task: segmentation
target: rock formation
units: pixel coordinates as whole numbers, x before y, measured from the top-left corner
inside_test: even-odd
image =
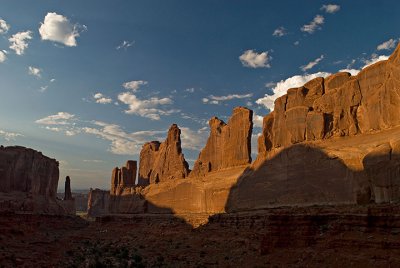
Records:
[[[139,173],[139,184],[142,185],[157,183],[178,178],[184,178],[188,176],[189,172],[188,164],[185,160],[182,152],[180,136],[181,132],[177,125],[173,124],[170,128],[166,140],[162,143],[154,142],[147,143],[144,145],[140,154]]]
[[[243,107],[238,107],[233,110],[233,113],[227,124],[226,124],[215,116],[209,121],[210,131],[210,135],[205,146],[202,150],[197,161],[195,162],[193,170],[190,175],[192,177],[204,176],[210,172],[226,168],[249,164],[251,161],[251,139],[253,123],[252,121],[253,113],[251,110]]]
[[[109,214],[109,209],[110,193],[111,192],[98,189],[90,189],[88,200],[87,210],[88,216],[92,217],[96,217]]]
[[[59,176],[58,162],[54,159],[48,158],[41,153],[31,149],[19,146],[7,147],[2,146],[0,149],[0,192],[10,192],[14,191],[30,193],[34,195],[40,195],[52,198],[56,198],[57,187]]]
[[[300,142],[318,140],[341,136],[350,136],[367,133],[374,131],[387,129],[400,124],[400,85],[400,47],[398,47],[388,61],[381,61],[365,68],[356,76],[352,76],[348,73],[338,73],[325,78],[315,78],[301,87],[288,89],[287,94],[275,100],[275,110],[264,118],[263,127],[263,132],[258,141],[259,153],[263,154],[274,148],[289,146]]]
[[[141,186],[146,186],[150,184],[150,178],[152,171],[153,166],[156,160],[156,157],[160,147],[160,142],[156,141],[152,141],[144,144],[140,153],[139,175],[138,181],[138,185]]]
[[[65,185],[64,200],[72,200],[71,185],[70,178],[68,175],[65,180]]]
[[[34,213],[61,214],[75,214],[73,199],[68,202],[64,202],[61,200],[56,200],[56,196],[59,177],[59,173],[58,162],[54,159],[52,159],[35,150],[19,146],[14,146],[6,147],[0,146],[0,210],[17,211],[24,211]]]
[[[110,194],[115,195],[121,194],[125,188],[135,187],[137,168],[137,161],[129,160],[126,163],[125,167],[118,168],[118,167],[114,168],[112,172],[111,183],[111,190]]]

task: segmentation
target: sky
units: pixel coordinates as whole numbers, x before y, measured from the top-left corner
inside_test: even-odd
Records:
[[[59,188],[63,189],[64,177],[70,175],[73,189],[103,188],[109,189],[112,168],[123,165],[128,159],[138,160],[141,147],[146,141],[157,140],[163,141],[170,125],[176,122],[182,131],[182,148],[191,168],[208,136],[208,120],[215,115],[227,122],[234,106],[246,106],[254,111],[253,158],[257,150],[255,140],[261,131],[262,117],[273,111],[273,100],[286,93],[288,88],[301,86],[310,79],[345,70],[354,75],[366,66],[389,56],[399,41],[400,33],[400,1],[378,1],[359,0],[347,1],[308,1],[170,0],[116,1],[94,0],[81,1],[27,0],[1,0],[0,7],[0,142],[3,146],[20,145],[35,149],[60,162],[60,177]]]

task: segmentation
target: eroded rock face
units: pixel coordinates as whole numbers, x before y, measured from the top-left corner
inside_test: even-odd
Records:
[[[59,176],[58,162],[54,159],[45,156],[40,152],[28,148],[17,146],[13,146],[11,147],[0,147],[0,192],[8,192],[15,191],[29,193],[36,195],[40,195],[55,199],[56,195]]]
[[[110,203],[109,205],[110,197],[110,192],[108,191],[97,189],[90,189],[89,195],[88,198],[88,211],[87,209],[88,216],[92,217],[96,217],[109,214],[109,209]]]
[[[190,174],[191,177],[204,176],[210,172],[226,168],[249,164],[251,161],[251,137],[253,124],[252,120],[253,114],[252,110],[242,107],[237,107],[234,110],[232,115],[227,124],[216,117],[214,117],[209,121],[210,131],[210,135],[205,146],[200,153],[197,161],[195,162],[193,170]]]
[[[144,185],[162,182],[172,179],[188,177],[189,171],[189,167],[182,152],[180,135],[181,131],[175,123],[170,128],[166,139],[163,143],[153,142],[147,143],[144,145],[140,154],[139,179],[139,185]]]
[[[112,173],[111,182],[111,189],[110,194],[113,195],[117,195],[121,194],[125,187],[126,188],[135,187],[137,168],[137,161],[129,160],[128,159],[125,166],[120,168],[117,167],[113,169]]]
[[[75,214],[75,204],[73,199],[67,200],[57,200],[56,196],[59,177],[59,163],[54,159],[52,159],[35,150],[19,146],[14,146],[6,147],[0,146],[0,211],[4,210],[9,211],[22,211],[30,213],[53,214],[63,215],[70,214]]]
[[[273,112],[264,118],[263,134],[259,140],[259,151],[261,155],[275,148],[284,147],[301,142],[325,139],[340,136],[351,136],[390,128],[400,124],[400,71],[400,45],[388,60],[379,62],[364,69],[356,76],[352,76],[348,73],[338,73],[325,78],[315,78],[301,87],[289,89],[286,94],[275,101],[275,107]]]

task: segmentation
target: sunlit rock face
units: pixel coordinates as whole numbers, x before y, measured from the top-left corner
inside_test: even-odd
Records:
[[[252,110],[242,107],[238,107],[233,110],[233,113],[227,124],[216,117],[213,117],[209,122],[210,130],[210,134],[206,144],[200,153],[198,158],[190,175],[192,177],[206,176],[210,172],[216,171],[222,169],[249,164],[251,161],[251,137],[253,124],[252,120],[253,114]]]
[[[175,123],[169,129],[167,137],[165,141],[161,143],[153,141],[144,145],[140,154],[139,179],[139,185],[145,185],[163,182],[169,180],[183,178],[187,177],[190,171],[187,163],[182,152],[180,134],[181,136],[181,131]]]

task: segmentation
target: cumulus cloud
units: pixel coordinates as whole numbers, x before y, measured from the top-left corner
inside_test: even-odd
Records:
[[[192,150],[198,151],[202,149],[206,141],[208,134],[208,128],[202,128],[196,131],[193,130],[187,127],[180,127],[181,131],[181,136],[182,148]]]
[[[203,98],[202,101],[204,103],[215,104],[219,104],[220,102],[227,101],[235,99],[240,99],[249,98],[253,96],[254,95],[250,93],[248,94],[231,94],[224,96],[217,96],[211,95],[206,98]]]
[[[5,62],[7,58],[6,53],[4,50],[0,50],[0,63],[4,62],[4,60]]]
[[[273,93],[272,95],[267,95],[267,94],[263,97],[257,100],[256,99],[256,103],[263,106],[271,111],[274,109],[274,103],[276,99],[286,94],[287,90],[291,88],[294,88],[302,86],[309,81],[315,78],[320,77],[326,77],[330,75],[330,73],[324,72],[317,72],[317,73],[301,75],[296,75],[286,79],[287,80],[282,80],[276,84],[276,86],[272,89]]]
[[[243,66],[251,68],[263,68],[261,67],[269,68],[271,67],[269,63],[269,62],[271,58],[268,54],[269,54],[267,51],[265,52],[258,53],[252,50],[246,50],[239,58]]]
[[[97,93],[93,95],[93,99],[94,98],[96,103],[104,104],[108,104],[112,102],[113,100],[110,98],[105,96],[101,93]]]
[[[23,32],[19,32],[13,35],[8,39],[10,43],[10,49],[14,50],[17,55],[23,55],[25,51],[28,47],[28,40],[31,40],[32,38],[32,32],[30,31],[27,31]]]
[[[36,120],[35,123],[45,125],[68,125],[72,124],[71,120],[73,120],[75,116],[75,115],[65,112],[58,112],[58,113],[54,115],[50,115],[46,117]]]
[[[39,29],[39,32],[42,40],[47,40],[56,42],[72,47],[77,46],[77,41],[76,39],[80,34],[79,30],[82,26],[84,30],[87,27],[77,24],[72,24],[67,17],[61,15],[54,12],[50,12],[45,16],[44,20]]]
[[[391,39],[387,40],[389,41],[384,42],[377,46],[377,50],[388,50],[392,49],[396,46],[397,40]]]
[[[276,29],[274,31],[272,35],[274,36],[281,37],[287,35],[287,33],[286,29],[282,26],[280,27],[279,27]]]
[[[6,23],[6,21],[0,18],[0,34],[6,34],[10,28],[10,25]]]
[[[143,85],[149,84],[148,83],[147,81],[139,80],[133,80],[135,81],[126,82],[121,85],[126,89],[131,90],[134,92],[135,92]]]
[[[363,69],[371,65],[383,60],[387,60],[389,57],[390,56],[382,55],[378,55],[374,53],[375,54],[372,54],[370,58],[363,61],[366,64],[361,68]]]
[[[172,99],[168,98],[160,98],[154,97],[147,99],[141,100],[135,95],[129,92],[125,92],[118,95],[118,100],[125,104],[129,105],[129,109],[124,111],[129,114],[134,114],[154,120],[160,120],[160,115],[169,115],[173,113],[180,112],[177,110],[163,110],[158,108],[159,106],[171,104],[173,103]]]
[[[29,65],[28,70],[29,75],[31,75],[35,76],[39,78],[41,78],[41,69],[31,66],[30,67]]]
[[[16,140],[17,137],[23,137],[23,135],[19,133],[4,131],[5,130],[0,130],[0,136],[4,138],[7,142]]]
[[[255,113],[253,113],[253,123],[254,127],[258,128],[262,128],[263,124],[263,116],[258,115]]]
[[[317,29],[321,29],[321,27],[320,27],[324,22],[324,17],[320,15],[316,15],[312,21],[308,24],[304,25],[301,27],[301,31],[306,32],[310,34],[314,33]]]
[[[313,61],[312,61],[305,65],[300,67],[301,70],[305,72],[306,71],[313,68],[315,66],[324,58],[324,55],[321,55],[321,56]]]
[[[124,40],[121,44],[116,47],[117,50],[124,49],[126,50],[127,49],[132,46],[134,46],[132,45],[136,42],[134,41],[126,41]]]
[[[326,4],[328,5],[323,5],[321,8],[321,10],[326,11],[324,12],[329,13],[333,14],[339,11],[340,10],[340,6],[335,4]]]

